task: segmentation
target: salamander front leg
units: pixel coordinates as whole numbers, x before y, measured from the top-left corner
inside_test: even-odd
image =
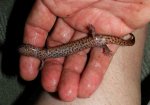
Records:
[[[45,60],[41,60],[41,63],[39,67],[39,70],[42,70],[44,66]]]

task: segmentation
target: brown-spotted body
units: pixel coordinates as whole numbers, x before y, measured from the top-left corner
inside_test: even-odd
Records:
[[[27,56],[32,56],[40,59],[41,60],[48,58],[54,58],[67,56],[72,54],[83,50],[88,48],[95,47],[99,47],[103,48],[109,53],[110,51],[107,46],[107,44],[116,44],[122,46],[130,46],[134,45],[135,41],[135,38],[133,34],[132,33],[128,34],[131,36],[127,39],[126,40],[120,37],[108,35],[100,35],[95,33],[94,28],[91,24],[89,27],[90,33],[93,35],[88,37],[87,37],[77,40],[71,42],[58,46],[46,49],[36,47],[29,44],[25,44],[20,47],[19,50],[20,54]]]

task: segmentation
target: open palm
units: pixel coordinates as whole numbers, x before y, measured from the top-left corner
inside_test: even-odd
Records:
[[[96,32],[102,34],[107,34],[120,36],[131,32],[137,28],[142,26],[147,23],[150,19],[149,14],[150,4],[150,0],[142,1],[144,0],[37,0],[27,20],[24,33],[24,43],[31,44],[38,47],[43,47],[45,44],[50,47],[59,45],[74,40],[87,36],[86,32],[88,32],[87,28],[86,28],[88,24],[92,24],[96,28]],[[45,60],[44,66],[42,70],[42,77],[41,79],[43,88],[47,91],[52,92],[58,91],[60,98],[65,101],[71,101],[78,96],[79,97],[89,97],[96,89],[99,85],[103,77],[103,76],[109,65],[111,58],[110,56],[105,56],[98,47],[92,49],[88,49],[64,58],[50,58]],[[26,80],[31,80],[35,79],[39,71],[40,62],[37,58],[21,56],[20,61],[20,73],[22,77]],[[109,47],[114,53],[118,46],[110,45]],[[48,36],[48,34],[52,29],[51,35]],[[88,52],[91,55],[87,56]]]

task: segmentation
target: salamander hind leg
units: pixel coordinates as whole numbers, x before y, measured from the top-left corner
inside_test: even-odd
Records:
[[[88,25],[88,30],[89,30],[88,34],[92,35],[93,38],[96,36],[95,27],[91,24]]]
[[[107,45],[102,45],[103,51],[104,54],[108,56],[112,56],[112,52],[108,47]]]

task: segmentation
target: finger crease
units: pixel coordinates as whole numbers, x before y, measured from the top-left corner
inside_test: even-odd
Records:
[[[72,73],[80,75],[81,73],[82,72],[78,69],[74,69],[64,68],[64,72],[72,72]]]
[[[48,33],[50,31],[44,28],[33,24],[29,22],[27,22],[27,26],[28,25],[34,28],[39,28],[37,29],[43,30]]]

